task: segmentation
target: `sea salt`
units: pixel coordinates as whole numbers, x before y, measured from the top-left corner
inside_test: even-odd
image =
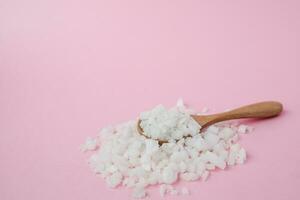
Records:
[[[136,187],[133,191],[133,195],[131,195],[135,198],[140,199],[138,198],[143,198],[147,196],[147,194],[144,188],[142,187]]]
[[[238,132],[240,133],[244,133],[244,135],[247,131],[247,126],[244,125],[240,125],[238,128]]]
[[[190,193],[190,191],[186,188],[185,187],[181,189],[181,194],[184,195],[189,195]]]
[[[187,113],[183,112],[177,107],[168,110],[163,105],[158,105],[153,109],[149,111],[143,112],[140,115],[140,119],[141,121],[140,125],[144,132],[144,134],[150,138],[155,139],[163,140],[165,141],[178,140],[185,136],[191,135],[192,136],[198,134],[200,130],[201,126]],[[183,107],[183,103],[179,102],[179,106]]]
[[[206,181],[209,176],[210,172],[209,174],[209,171],[205,171],[202,175],[201,177],[203,181]]]
[[[188,114],[193,112],[185,107],[183,101],[179,100],[176,107],[168,109],[162,106],[158,106],[152,110],[142,113],[140,117],[142,120],[142,129],[153,137],[170,141],[160,146],[157,140],[148,139],[138,133],[136,129],[137,120],[134,120],[108,127],[102,129],[98,137],[94,139],[88,138],[85,143],[81,148],[84,151],[92,151],[93,153],[89,159],[89,164],[94,173],[99,175],[105,179],[108,186],[112,188],[116,188],[120,186],[124,186],[133,190],[133,198],[143,198],[147,196],[147,187],[151,185],[160,185],[159,191],[161,196],[170,195],[187,195],[191,192],[186,188],[178,190],[171,185],[178,181],[196,181],[201,179],[205,182],[213,169],[225,169],[226,167],[245,163],[246,159],[246,151],[237,142],[239,138],[239,133],[250,132],[247,126],[228,124],[224,123],[211,126],[199,134],[200,127]]]
[[[253,131],[253,127],[248,126],[244,125],[240,125],[238,128],[238,132],[244,134],[249,133]]]
[[[167,189],[166,185],[164,184],[162,184],[159,189],[160,195],[162,197],[164,197],[166,195]]]
[[[82,144],[80,148],[82,152],[95,150],[98,146],[97,141],[97,140],[90,137],[88,137],[85,142],[86,143]]]

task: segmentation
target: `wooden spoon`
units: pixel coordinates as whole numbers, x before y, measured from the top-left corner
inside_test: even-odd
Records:
[[[270,101],[265,101],[267,102],[263,102],[252,104],[245,106],[229,111],[221,113],[209,115],[191,115],[195,121],[199,123],[201,126],[201,130],[206,127],[219,122],[229,120],[247,118],[267,118],[274,117],[278,115],[282,112],[283,107],[281,103],[280,102]],[[149,138],[148,136],[144,135],[143,129],[139,126],[141,121],[139,118],[137,125],[137,130],[139,133],[147,138]],[[158,140],[160,144],[165,143],[168,141]]]

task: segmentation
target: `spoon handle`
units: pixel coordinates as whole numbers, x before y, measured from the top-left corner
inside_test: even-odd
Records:
[[[218,122],[235,119],[248,118],[267,118],[276,116],[280,114],[283,108],[282,104],[278,102],[272,101],[265,101],[267,102],[263,102],[252,104],[235,109],[230,111],[217,114],[207,115],[199,116],[201,115],[194,115],[193,118],[203,127],[205,127],[213,124]]]

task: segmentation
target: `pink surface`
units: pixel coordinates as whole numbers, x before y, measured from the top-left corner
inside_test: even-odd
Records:
[[[170,106],[174,104],[178,97],[182,97],[191,105],[198,109],[207,106],[217,111],[262,100],[278,100],[284,103],[285,113],[278,118],[256,122],[247,122],[257,128],[253,134],[242,137],[241,143],[248,150],[249,158],[246,165],[240,166],[223,171],[214,172],[207,182],[184,183],[192,190],[192,195],[187,199],[261,200],[265,199],[280,200],[288,199],[293,200],[300,199],[300,168],[299,99],[300,5],[299,1],[186,1],[101,1],[97,0],[75,1],[1,0],[0,5],[0,167],[0,200],[42,200],[65,199],[79,200],[120,199],[130,199],[130,191],[126,189],[114,190],[106,188],[104,180],[94,177],[85,161],[87,156],[78,151],[79,146],[87,136],[95,136],[101,127],[134,118],[142,111],[160,103]],[[152,199],[160,198],[155,187],[150,189]]]

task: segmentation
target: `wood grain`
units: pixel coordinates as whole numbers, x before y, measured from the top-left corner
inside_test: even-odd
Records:
[[[226,112],[216,114],[208,115],[192,115],[193,118],[204,128],[208,126],[218,122],[236,119],[249,118],[267,118],[274,117],[278,115],[282,112],[283,107],[281,103],[280,102],[272,101],[265,101],[267,102],[263,102],[252,104],[245,106]]]

